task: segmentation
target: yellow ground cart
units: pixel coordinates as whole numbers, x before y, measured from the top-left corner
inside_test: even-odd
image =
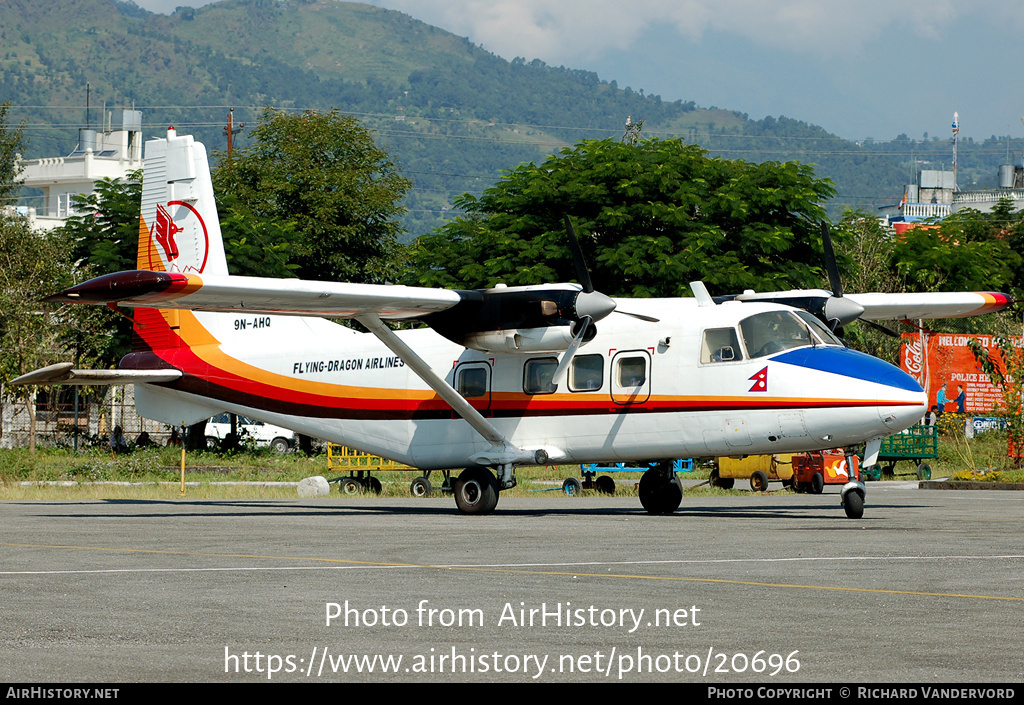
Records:
[[[372,476],[370,472],[393,471],[407,471],[422,472],[417,468],[358,451],[337,444],[327,443],[328,468],[332,471],[348,472],[348,476],[342,476],[330,482],[338,482],[341,493],[352,495],[368,491],[377,494],[381,494],[382,488],[380,480]],[[411,481],[410,492],[415,497],[428,497],[433,491],[433,487],[429,479],[430,470]],[[444,492],[450,492],[450,470],[442,470],[444,480],[440,490]]]
[[[774,454],[772,455],[754,455],[739,459],[728,457],[719,457],[717,467],[712,470],[710,478],[711,485],[725,489],[733,488],[736,479],[748,480],[753,491],[765,491],[769,481],[780,481],[787,487],[791,485],[793,475],[792,454]]]

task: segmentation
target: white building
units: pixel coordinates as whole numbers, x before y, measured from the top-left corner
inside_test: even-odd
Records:
[[[79,146],[69,156],[24,160],[22,173],[23,185],[44,191],[42,205],[28,208],[27,213],[31,226],[39,230],[48,230],[60,227],[69,216],[75,215],[72,196],[92,193],[95,183],[105,178],[116,179],[124,178],[128,173],[142,168],[142,120],[140,111],[122,110],[120,129],[112,129],[112,113],[107,113],[103,130],[79,129]]]

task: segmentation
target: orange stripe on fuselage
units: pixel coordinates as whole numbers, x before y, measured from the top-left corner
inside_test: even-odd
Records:
[[[260,400],[344,410],[411,412],[416,411],[450,411],[447,404],[432,390],[420,390],[356,386],[301,379],[268,371],[229,356],[220,349],[220,343],[198,321],[192,313],[182,310],[180,330],[185,346],[156,352],[161,358],[190,375],[252,398],[254,405]],[[640,412],[687,411],[709,411],[717,409],[765,409],[850,407],[883,405],[900,406],[917,404],[907,400],[852,400],[843,398],[765,397],[728,396],[724,397],[653,395],[643,403],[622,405],[613,402],[605,391],[599,392],[530,395],[520,392],[493,392],[488,413],[499,415],[516,412],[532,415]]]

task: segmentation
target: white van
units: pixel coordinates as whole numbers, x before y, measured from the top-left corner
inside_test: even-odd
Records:
[[[295,432],[288,429],[241,416],[237,416],[237,428],[240,442],[252,441],[258,446],[270,446],[279,453],[285,453],[295,446],[297,441]],[[207,446],[212,449],[219,447],[220,443],[231,431],[230,414],[223,413],[211,418],[207,424],[206,431]]]

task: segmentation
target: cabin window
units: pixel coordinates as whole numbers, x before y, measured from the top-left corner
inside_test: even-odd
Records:
[[[743,358],[735,329],[731,328],[708,329],[704,333],[701,351],[701,364],[736,361]]]
[[[573,361],[571,369],[569,388],[574,392],[598,390],[603,386],[603,379],[604,359],[602,355],[585,355],[576,357]]]
[[[523,389],[528,394],[543,394],[555,392],[556,386],[551,382],[557,366],[557,359],[552,357],[539,359],[527,360],[524,370],[524,378]]]
[[[459,371],[457,390],[463,397],[468,398],[480,397],[485,395],[487,391],[487,372],[484,368],[478,367],[467,367]]]
[[[646,358],[638,356],[636,357],[625,357],[618,360],[618,384],[622,387],[639,387],[644,385],[646,381]]]

